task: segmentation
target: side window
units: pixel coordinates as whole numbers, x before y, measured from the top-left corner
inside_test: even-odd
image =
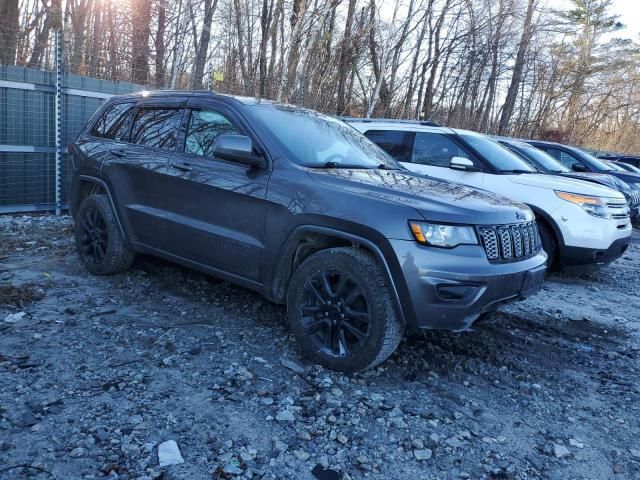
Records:
[[[559,149],[553,148],[548,148],[544,150],[550,155],[563,164],[569,168],[572,168],[573,163],[578,163],[583,164],[580,160],[569,154]]]
[[[130,124],[129,120],[130,114],[135,104],[127,103],[122,103],[111,106],[100,118],[93,128],[91,133],[95,136],[123,141],[127,140],[128,133]]]
[[[172,150],[175,149],[177,136],[183,113],[183,109],[144,108],[140,108],[135,116],[131,138],[131,142],[147,146]]]
[[[398,161],[403,162],[411,162],[410,147],[410,139],[411,133],[400,131],[386,130],[368,130],[364,135],[370,140],[376,144]]]
[[[240,134],[237,128],[223,115],[213,110],[193,110],[190,115],[189,124],[185,141],[185,153],[211,157],[213,154],[213,148],[217,137],[224,134]]]
[[[450,138],[444,135],[438,133],[418,132],[415,138],[412,155],[412,163],[449,168],[452,157],[458,157],[469,158],[468,154]]]

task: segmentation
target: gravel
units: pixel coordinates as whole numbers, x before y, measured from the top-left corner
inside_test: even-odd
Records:
[[[352,377],[323,369],[300,357],[286,328],[285,309],[249,291],[157,259],[144,257],[126,274],[104,277],[91,276],[79,265],[74,249],[70,219],[45,216],[0,216],[0,479],[121,479],[364,479],[487,479],[640,478],[640,335],[638,286],[640,279],[640,235],[636,232],[626,256],[592,276],[551,275],[540,294],[496,313],[465,333],[431,332],[403,341],[395,355],[377,368]],[[183,463],[163,465],[163,446],[172,440]]]

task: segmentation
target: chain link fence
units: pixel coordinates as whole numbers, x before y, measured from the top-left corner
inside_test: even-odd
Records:
[[[143,86],[125,82],[96,79],[71,73],[48,71],[12,65],[0,65],[0,213],[9,213],[48,210],[59,211],[65,207],[67,181],[70,171],[66,145],[72,140],[89,118],[104,101],[113,95],[142,90]]]

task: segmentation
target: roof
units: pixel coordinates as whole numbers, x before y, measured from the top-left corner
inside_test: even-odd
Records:
[[[340,116],[339,118],[344,121],[351,123],[358,122],[365,123],[382,122],[389,123],[408,124],[412,124],[424,126],[437,127],[441,127],[443,126],[433,121],[427,120],[408,120],[404,119],[384,118],[371,118],[349,117]]]
[[[120,95],[116,95],[111,98],[116,99],[129,99],[152,98],[165,98],[176,97],[180,98],[203,97],[208,97],[222,99],[231,99],[236,101],[245,105],[256,105],[260,104],[281,105],[280,103],[266,99],[228,94],[223,94],[218,92],[205,90],[181,90],[161,89],[159,90],[146,90]]]

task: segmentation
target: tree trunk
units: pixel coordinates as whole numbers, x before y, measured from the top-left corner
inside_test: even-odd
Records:
[[[150,50],[149,46],[150,28],[150,17],[151,9],[150,0],[132,0],[132,55],[131,68],[132,72],[131,79],[133,83],[143,84],[147,84],[149,75],[149,56]]]
[[[218,0],[205,0],[204,3],[205,13],[201,32],[197,50],[194,72],[192,78],[192,88],[196,89],[202,87],[202,82],[209,46],[211,35],[211,29],[213,14],[217,6]]]
[[[157,21],[158,23],[155,41],[155,82],[156,88],[160,88],[164,86],[165,82],[165,65],[164,61],[165,57],[165,41],[166,17],[166,0],[158,0],[157,3],[158,13],[158,17]]]
[[[353,24],[353,20],[355,12],[356,0],[349,0],[343,40],[340,47],[340,56],[337,75],[338,75],[336,114],[339,115],[343,114],[346,108],[345,88],[349,71],[348,65],[350,64],[353,56],[353,50],[354,46],[352,44],[351,35]]]
[[[519,44],[511,80],[503,107],[498,128],[498,134],[503,135],[507,133],[509,125],[514,109],[518,93],[522,79],[522,75],[525,61],[525,56],[530,44],[533,32],[532,27],[533,12],[536,4],[536,0],[528,0],[527,9],[524,22],[522,35]]]
[[[18,39],[19,25],[19,0],[2,0],[0,3],[0,45],[3,45],[0,49],[0,64],[8,65],[15,64]]]
[[[103,14],[104,6],[102,0],[96,0],[94,6],[93,12],[94,16],[93,34],[92,37],[91,53],[89,61],[89,74],[92,76],[97,77],[102,69],[102,61],[103,57],[101,49],[102,49],[102,39],[103,41],[102,26]]]

